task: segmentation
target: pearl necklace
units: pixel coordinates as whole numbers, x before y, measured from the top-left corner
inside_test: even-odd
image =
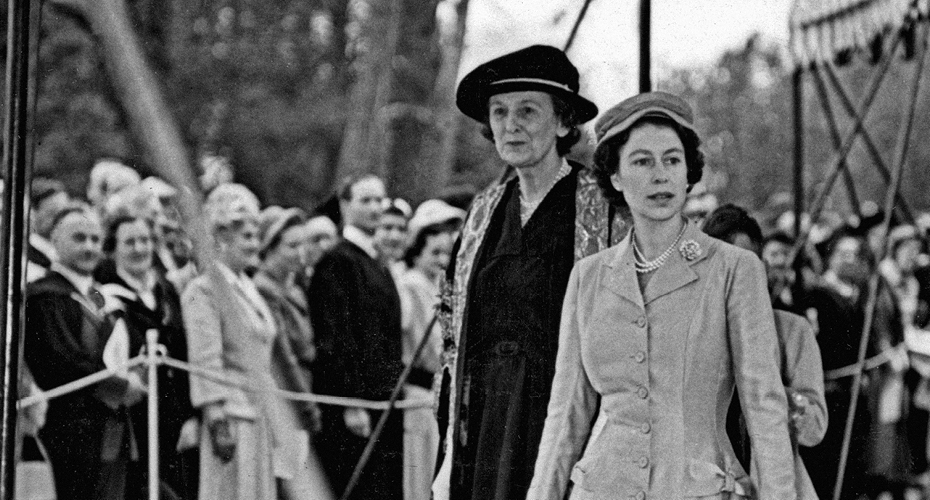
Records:
[[[635,235],[631,233],[631,239],[634,252],[634,260],[636,272],[643,274],[651,272],[656,270],[663,266],[671,254],[681,238],[688,224],[684,223],[676,238],[666,250],[655,259],[651,261],[647,260],[645,256],[641,251],[636,244]]]

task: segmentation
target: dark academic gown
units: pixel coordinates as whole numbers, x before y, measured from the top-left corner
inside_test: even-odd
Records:
[[[199,465],[198,450],[194,449],[179,453],[175,451],[183,423],[196,414],[190,401],[189,377],[186,372],[162,366],[159,370],[158,382],[159,400],[159,457],[160,475],[163,491],[162,498],[197,499]],[[112,261],[107,260],[101,263],[95,273],[96,280],[103,284],[118,284],[132,293],[133,298],[121,298],[125,306],[124,318],[130,335],[134,343],[144,344],[147,329],[156,329],[159,333],[158,342],[165,346],[170,357],[186,362],[188,353],[179,295],[174,287],[163,275],[159,275],[154,290],[156,308],[152,311],[135,295],[135,291],[118,275]],[[146,486],[148,466],[146,459],[148,446],[147,403],[145,399],[130,409],[142,459],[135,466],[140,470],[132,476],[144,481],[140,486]],[[138,351],[129,353],[135,355]]]
[[[802,310],[812,308],[817,311],[818,334],[817,340],[821,353],[824,372],[855,364],[857,360],[859,341],[862,329],[862,315],[855,304],[829,287],[816,286],[806,292],[800,304]],[[828,412],[828,428],[821,443],[813,447],[800,447],[799,451],[820,498],[832,498],[850,403],[852,377],[825,381],[825,396]],[[861,394],[857,408],[841,499],[855,499],[866,492],[868,485],[866,480],[869,418],[865,395]]]
[[[383,401],[388,399],[402,371],[401,356],[401,311],[398,293],[389,270],[352,243],[343,240],[323,257],[316,267],[310,286],[310,311],[317,344],[317,358],[313,370],[316,393]],[[364,499],[402,499],[402,465],[403,425],[402,412],[394,409],[351,498]],[[322,428],[315,443],[334,492],[340,494],[345,488],[368,440],[351,434],[344,424],[343,407],[323,406]],[[380,412],[370,411],[372,429],[380,417]]]
[[[50,401],[45,425],[39,435],[48,450],[54,474],[58,499],[106,499],[137,498],[136,492],[126,496],[126,481],[128,462],[138,457],[129,411],[116,403],[122,399],[127,386],[125,381],[110,379]],[[45,391],[105,369],[101,354],[113,328],[113,318],[97,313],[93,304],[84,305],[78,301],[79,293],[69,281],[57,272],[50,272],[47,276],[29,285],[27,291],[24,356],[38,386]]]
[[[518,180],[511,179],[492,218],[485,241],[478,255],[468,297],[464,339],[466,352],[460,414],[462,449],[454,455],[451,484],[451,499],[509,499],[524,498],[530,484],[546,415],[555,364],[562,304],[570,272],[574,263],[575,199],[577,172],[559,181],[540,204],[525,227],[521,227]]]

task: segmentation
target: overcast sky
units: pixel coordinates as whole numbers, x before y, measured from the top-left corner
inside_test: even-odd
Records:
[[[652,36],[654,81],[667,68],[711,65],[725,49],[741,46],[752,32],[761,32],[766,39],[786,45],[788,37],[788,19],[792,0],[652,0]],[[593,0],[569,55],[581,73],[582,93],[596,102],[602,110],[636,92],[638,75],[638,20],[639,0]],[[584,0],[470,0],[465,45],[461,67],[460,77],[479,64],[500,55],[538,42],[563,47]]]

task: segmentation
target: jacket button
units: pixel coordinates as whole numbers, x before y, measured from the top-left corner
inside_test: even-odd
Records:
[[[646,399],[648,395],[648,389],[644,387],[640,387],[637,391],[637,393],[641,399]]]
[[[647,457],[641,457],[638,462],[639,467],[641,468],[645,468],[649,465],[649,461]]]
[[[636,494],[636,500],[645,500],[646,496],[645,492],[641,491],[640,492]]]
[[[642,363],[645,361],[646,357],[645,353],[641,351],[638,351],[634,356],[635,361],[638,363]]]
[[[642,425],[641,423],[640,429],[642,433],[647,434],[651,431],[651,427],[650,423],[646,422],[645,421]]]
[[[646,326],[646,320],[645,316],[641,316],[636,319],[635,323],[638,327],[642,328]]]

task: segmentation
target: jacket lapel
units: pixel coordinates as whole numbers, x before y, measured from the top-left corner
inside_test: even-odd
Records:
[[[710,241],[708,237],[698,229],[694,223],[689,222],[684,234],[664,266],[660,267],[645,288],[643,295],[646,304],[686,286],[698,279],[698,274],[691,268],[694,264],[702,260],[708,253]],[[686,259],[681,249],[686,244],[694,248],[692,242],[697,245],[698,250],[691,260]]]
[[[617,244],[614,257],[607,262],[606,266],[610,268],[606,275],[604,286],[626,300],[637,306],[641,310],[645,310],[643,296],[640,291],[634,263],[629,233],[621,242]]]

